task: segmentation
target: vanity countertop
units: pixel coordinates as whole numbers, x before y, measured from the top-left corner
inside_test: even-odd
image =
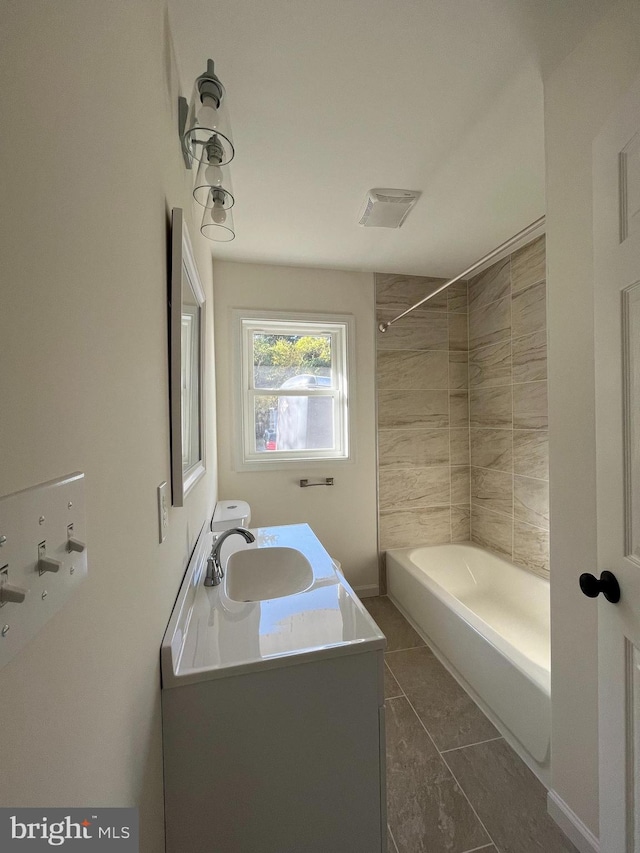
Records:
[[[304,555],[312,567],[313,579],[308,589],[296,594],[262,601],[238,602],[227,597],[224,583],[214,587],[203,586],[207,558],[211,550],[213,536],[204,529],[188,567],[163,641],[161,655],[163,689],[265,669],[301,663],[306,660],[380,649],[386,646],[385,638],[344,577],[336,571],[330,556],[307,524],[252,528],[256,541],[247,545],[240,536],[230,536],[223,545],[223,563],[233,551],[245,548],[262,548],[283,547],[296,549]]]

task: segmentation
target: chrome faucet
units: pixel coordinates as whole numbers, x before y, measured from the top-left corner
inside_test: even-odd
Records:
[[[224,571],[220,561],[220,557],[221,547],[224,541],[232,534],[238,534],[242,536],[248,544],[255,541],[254,535],[247,529],[241,527],[237,527],[226,530],[218,536],[213,545],[211,553],[207,561],[207,567],[204,585],[208,587],[219,585],[224,575]]]

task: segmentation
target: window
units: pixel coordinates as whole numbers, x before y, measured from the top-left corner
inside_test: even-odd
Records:
[[[241,340],[241,356],[243,463],[268,463],[305,460],[336,460],[349,458],[347,355],[350,318],[311,319],[306,315],[270,315],[265,311],[258,317],[236,312]]]

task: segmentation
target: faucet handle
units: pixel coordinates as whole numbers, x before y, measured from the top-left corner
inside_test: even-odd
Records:
[[[212,550],[212,552],[207,560],[204,586],[209,587],[220,585],[221,580],[221,576],[218,571]]]
[[[212,533],[211,548],[210,555],[209,559],[213,559],[217,541],[220,535],[219,533]]]

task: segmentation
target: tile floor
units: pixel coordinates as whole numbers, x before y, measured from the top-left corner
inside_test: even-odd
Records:
[[[388,853],[536,853],[576,853],[576,849],[565,837],[547,814],[545,789],[471,699],[453,679],[387,597],[367,598],[363,602],[388,639],[385,661],[385,686],[387,757]]]

